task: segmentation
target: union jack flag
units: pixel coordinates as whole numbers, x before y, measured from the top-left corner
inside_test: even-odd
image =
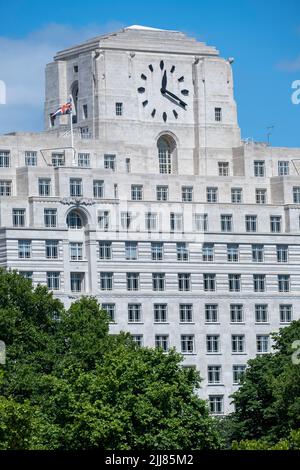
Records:
[[[68,102],[64,104],[61,105],[55,112],[50,115],[51,119],[53,120],[58,116],[62,115],[69,114],[72,112],[72,98],[70,97]]]

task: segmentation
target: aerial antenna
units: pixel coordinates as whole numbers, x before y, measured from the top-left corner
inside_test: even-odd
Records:
[[[272,134],[273,128],[274,130],[274,125],[270,125],[272,126],[268,126],[267,129],[267,144],[269,147],[270,143],[270,137]]]

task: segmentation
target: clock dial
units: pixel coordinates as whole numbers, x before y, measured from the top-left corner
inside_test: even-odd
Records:
[[[144,109],[150,104],[152,104],[150,114],[151,117],[160,116],[164,122],[168,121],[169,117],[176,120],[183,116],[182,112],[186,111],[188,105],[187,98],[190,94],[189,90],[181,85],[185,79],[184,75],[177,74],[177,69],[175,65],[171,63],[170,65],[166,64],[164,60],[161,59],[156,66],[152,64],[147,65],[151,73],[151,77],[147,76],[147,72],[141,73],[140,76],[143,86],[137,86],[137,93],[144,95],[144,100],[140,100]],[[159,109],[157,109],[157,102],[161,103],[158,106]],[[152,101],[152,98],[153,93],[155,95]],[[155,102],[156,107],[152,106]]]

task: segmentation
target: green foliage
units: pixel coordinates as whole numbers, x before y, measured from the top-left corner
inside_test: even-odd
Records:
[[[197,397],[195,391],[200,385],[200,376],[194,369],[186,369],[181,366],[181,356],[173,350],[166,354],[159,350],[140,348],[134,344],[128,334],[110,335],[107,313],[100,309],[96,299],[84,297],[73,303],[68,310],[43,287],[32,288],[31,283],[15,273],[0,271],[0,336],[7,344],[7,361],[0,377],[0,449],[110,449],[114,450],[207,449],[219,448],[221,444],[214,419],[210,417],[205,402]]]
[[[291,431],[288,437],[279,441],[275,444],[271,444],[264,439],[256,440],[243,440],[239,442],[233,440],[232,446],[232,450],[300,450],[300,430]]]

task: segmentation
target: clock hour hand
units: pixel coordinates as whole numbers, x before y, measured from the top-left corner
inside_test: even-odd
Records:
[[[187,106],[187,103],[184,102],[178,97],[176,95],[165,89],[165,90],[161,91],[164,92],[162,93],[171,97],[177,101],[178,101],[179,104],[184,107]]]

